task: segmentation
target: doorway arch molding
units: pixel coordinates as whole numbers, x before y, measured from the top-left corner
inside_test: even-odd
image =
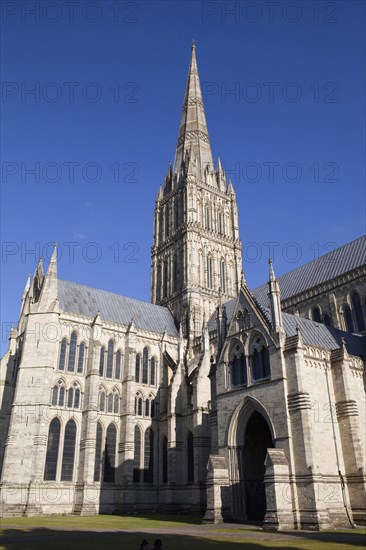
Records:
[[[276,438],[275,430],[269,414],[266,408],[255,398],[251,396],[246,396],[237,406],[232,415],[229,426],[227,437],[227,443],[229,448],[234,448],[238,446],[239,442],[244,442],[245,433],[248,422],[253,413],[257,412],[264,418],[267,423],[271,433],[272,441],[275,442]]]

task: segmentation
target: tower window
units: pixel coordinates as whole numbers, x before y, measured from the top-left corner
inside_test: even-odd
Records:
[[[354,292],[352,296],[352,304],[353,308],[358,331],[361,332],[365,330],[365,323],[360,298],[358,293]]]
[[[354,331],[354,326],[353,322],[352,313],[350,307],[346,304],[343,311],[345,320],[346,328],[347,331],[352,333],[356,331]]]

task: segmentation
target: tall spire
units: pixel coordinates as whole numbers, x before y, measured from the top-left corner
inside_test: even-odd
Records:
[[[174,172],[180,173],[181,167],[187,150],[191,150],[191,152],[196,158],[202,174],[205,167],[208,165],[213,169],[213,162],[205,114],[199,77],[196,58],[196,46],[193,42],[191,58],[184,99],[177,144],[174,166]]]

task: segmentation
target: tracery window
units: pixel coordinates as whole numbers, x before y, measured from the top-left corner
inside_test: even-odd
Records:
[[[52,389],[51,403],[53,406],[57,406],[62,407],[65,405],[65,385],[62,379],[59,379]]]
[[[241,345],[237,344],[232,351],[230,355],[230,363],[231,385],[234,386],[247,385],[247,366],[246,357],[243,349]]]
[[[64,338],[61,343],[60,347],[60,351],[59,360],[58,370],[63,371],[65,370],[66,353],[67,349],[67,342],[66,338]]]
[[[212,257],[208,255],[207,258],[207,287],[210,289],[214,288],[213,287],[213,264]]]
[[[104,389],[100,388],[99,395],[99,412],[105,412],[105,393]]]
[[[61,473],[61,481],[72,481],[73,479],[74,464],[76,443],[76,424],[74,420],[70,419],[67,423],[65,429],[63,448],[62,466]]]
[[[143,363],[142,382],[143,384],[147,384],[148,382],[148,349],[145,347],[143,351]]]
[[[77,335],[75,331],[73,331],[71,335],[68,362],[68,366],[67,368],[68,372],[74,372],[75,368],[76,353],[77,341]]]
[[[99,482],[101,478],[102,453],[102,435],[103,433],[102,426],[99,421],[98,423],[97,421],[96,440],[95,458],[94,471],[94,481]]]
[[[106,435],[104,459],[104,476],[103,478],[104,482],[115,482],[115,471],[116,449],[117,433],[116,428],[114,424],[110,424],[107,429]]]
[[[226,274],[225,263],[224,259],[221,259],[220,264],[220,285],[222,292],[226,292]]]
[[[83,343],[81,343],[79,347],[78,363],[77,370],[78,373],[82,373],[84,368],[84,364],[85,348],[85,344]]]
[[[253,381],[265,379],[270,376],[270,368],[269,353],[268,348],[259,337],[255,342],[252,351],[251,358],[251,376]]]
[[[99,369],[99,374],[101,377],[104,376],[104,371],[105,353],[105,348],[103,345],[100,350],[100,354]]]
[[[140,428],[136,425],[135,427],[134,434],[134,462],[133,477],[133,481],[136,483],[140,482],[141,466],[141,432]]]
[[[121,379],[121,368],[122,358],[122,354],[120,350],[118,350],[116,354],[115,376],[116,381]]]
[[[155,385],[156,369],[156,360],[153,356],[150,361],[150,385]]]
[[[58,418],[54,418],[51,422],[49,428],[47,444],[46,461],[45,463],[44,478],[45,481],[52,481],[56,480],[58,457],[60,438],[61,426],[60,422]]]
[[[135,380],[136,382],[140,382],[140,368],[141,358],[140,354],[138,354],[136,355],[135,366]]]
[[[112,378],[113,374],[113,369],[114,349],[114,344],[113,340],[109,340],[108,344],[107,359],[106,378]]]
[[[144,470],[143,481],[146,483],[152,483],[154,475],[154,433],[152,428],[148,428],[145,432],[144,445]]]
[[[75,381],[72,386],[69,389],[67,393],[67,407],[70,408],[74,409],[78,409],[80,405],[80,390],[78,385]]]

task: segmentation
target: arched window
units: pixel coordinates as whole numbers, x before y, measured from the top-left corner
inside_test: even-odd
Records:
[[[220,212],[219,212],[217,218],[217,230],[219,234],[222,234],[223,232],[222,213]]]
[[[68,391],[67,406],[68,408],[72,408],[73,407],[74,397],[74,390],[72,386]]]
[[[101,474],[102,454],[102,427],[100,423],[98,421],[97,425],[96,436],[95,462],[94,467],[94,481],[99,482],[101,478]]]
[[[247,384],[247,370],[246,357],[244,353],[241,345],[237,344],[234,348],[231,353],[230,369],[231,375],[231,382],[232,386],[238,386]]]
[[[156,365],[156,361],[154,357],[152,357],[150,361],[150,385],[155,385],[155,379]]]
[[[150,416],[150,400],[148,399],[146,399],[145,404],[145,416],[148,417]]]
[[[179,225],[179,199],[178,195],[175,199],[175,229],[178,229]]]
[[[70,344],[68,361],[68,365],[67,370],[70,372],[74,372],[75,368],[76,351],[77,345],[77,336],[76,332],[72,332],[70,340]]]
[[[265,379],[270,377],[270,367],[269,352],[268,348],[264,345],[260,338],[257,338],[251,357],[251,372],[252,380],[255,381]]]
[[[120,350],[118,350],[116,354],[116,359],[115,374],[115,378],[116,380],[120,380],[121,378],[121,363],[122,355]]]
[[[62,407],[64,406],[65,396],[65,388],[62,384],[59,388],[58,406]]]
[[[170,231],[170,214],[169,205],[166,205],[165,212],[165,216],[166,228],[165,226],[166,237],[169,237]]]
[[[168,480],[168,441],[166,436],[163,436],[162,443],[162,482],[167,484]]]
[[[99,411],[101,412],[105,412],[105,393],[102,389],[99,393]]]
[[[211,289],[213,288],[213,265],[212,258],[211,256],[207,256],[207,287]]]
[[[205,226],[207,230],[209,230],[211,229],[210,216],[210,208],[208,204],[205,208]]]
[[[164,260],[163,269],[163,298],[166,298],[168,293],[168,263],[167,259]]]
[[[352,304],[356,322],[357,326],[358,332],[361,332],[365,330],[365,323],[360,298],[358,293],[354,292],[352,296]]]
[[[105,348],[106,347],[102,346],[100,352],[99,372],[99,375],[102,376],[104,375],[104,370],[105,352]]]
[[[226,292],[226,278],[225,261],[222,259],[220,263],[220,286],[223,292]]]
[[[107,361],[106,376],[108,378],[112,378],[113,372],[113,367],[114,347],[114,343],[111,339],[108,343]]]
[[[135,414],[139,416],[142,416],[143,406],[143,402],[142,397],[140,393],[137,393],[135,399]]]
[[[48,481],[52,481],[56,480],[57,467],[59,447],[61,426],[60,422],[58,418],[54,418],[50,423],[48,436],[46,458],[44,474],[44,480]]]
[[[161,299],[162,278],[162,264],[160,261],[158,265],[157,276],[157,301],[159,302]]]
[[[58,406],[63,407],[65,403],[65,389],[64,382],[60,378],[52,389],[52,391],[51,404],[54,406]]]
[[[141,462],[141,432],[138,426],[135,426],[134,435],[134,462],[133,477],[133,481],[136,483],[140,482]]]
[[[313,321],[320,323],[321,321],[321,315],[320,310],[318,306],[314,306],[312,309],[312,317]]]
[[[115,469],[116,447],[116,443],[117,437],[116,428],[114,424],[109,424],[106,434],[105,454],[104,467],[104,482],[114,482],[115,478]]]
[[[80,407],[80,392],[79,388],[76,388],[74,394],[74,408],[77,409]]]
[[[151,418],[155,418],[155,408],[156,410],[155,403],[155,399],[152,399],[151,402]]]
[[[154,434],[153,429],[149,428],[145,431],[144,450],[144,472],[143,479],[145,483],[152,483],[154,475]]]
[[[187,459],[187,481],[192,483],[193,481],[194,483],[194,445],[193,436],[192,432],[189,431],[187,437],[186,447]]]
[[[61,481],[73,481],[74,460],[75,456],[76,438],[76,425],[74,420],[70,419],[66,425],[64,439],[63,453],[61,475]]]
[[[324,314],[323,319],[325,325],[331,326],[332,324],[331,318],[328,314]]]
[[[164,220],[163,209],[160,210],[159,219],[159,241],[162,242],[164,234]]]
[[[354,331],[354,327],[351,310],[349,306],[346,304],[344,307],[344,316],[346,328],[347,331],[353,333]]]
[[[113,411],[116,414],[120,413],[119,412],[119,400],[120,400],[118,392],[115,390],[114,389],[114,394]]]
[[[178,289],[176,288],[177,278],[177,258],[176,254],[173,255],[172,266],[172,272],[171,276],[172,284],[172,292],[174,292]]]
[[[59,388],[56,384],[52,389],[52,393],[51,402],[52,406],[57,406],[58,398],[58,394]]]
[[[66,351],[67,349],[67,340],[64,338],[61,343],[60,348],[60,352],[59,361],[58,370],[63,371],[65,370]]]
[[[145,347],[143,351],[143,363],[142,382],[143,384],[147,384],[148,382],[148,349]]]
[[[136,355],[135,368],[135,380],[136,382],[140,382],[140,368],[141,358],[140,354],[138,354]]]
[[[107,409],[108,413],[112,413],[113,411],[113,395],[111,392],[108,396],[107,401]]]
[[[83,372],[84,362],[85,348],[85,344],[83,343],[81,343],[79,347],[78,363],[77,370],[78,373],[82,373]]]

